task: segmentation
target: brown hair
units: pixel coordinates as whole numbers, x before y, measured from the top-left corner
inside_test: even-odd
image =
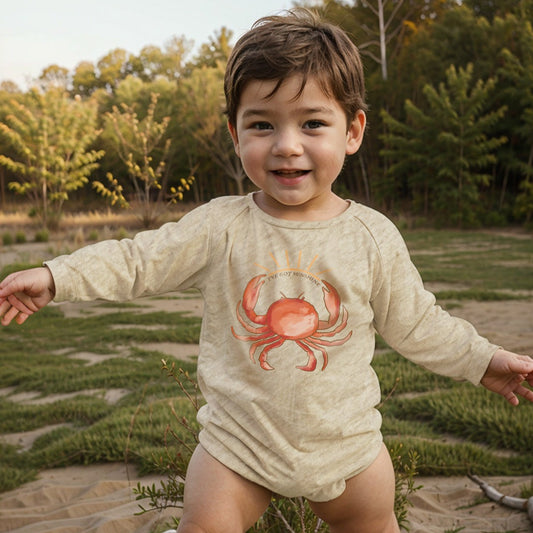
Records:
[[[247,83],[254,80],[276,80],[277,83],[270,96],[274,94],[285,79],[294,75],[302,75],[302,84],[298,96],[304,88],[309,76],[314,77],[327,95],[335,98],[346,114],[349,125],[358,110],[366,110],[363,68],[357,48],[342,29],[319,18],[317,14],[305,9],[293,9],[286,14],[261,18],[236,43],[229,58],[224,81],[224,88],[229,122],[235,126],[238,105],[243,91]]]

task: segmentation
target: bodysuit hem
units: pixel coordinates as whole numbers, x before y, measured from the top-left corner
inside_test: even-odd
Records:
[[[350,460],[349,452],[341,459],[337,459],[339,477],[333,477],[320,486],[309,488],[308,483],[317,477],[315,472],[310,471],[306,474],[302,473],[300,489],[296,490],[294,486],[294,477],[290,476],[290,489],[284,481],[277,480],[271,482],[254,467],[248,465],[227,446],[219,442],[204,429],[200,433],[199,438],[200,444],[206,452],[222,464],[245,479],[254,483],[272,492],[273,494],[289,498],[302,497],[314,502],[325,502],[333,500],[342,495],[346,487],[346,481],[366,470],[376,459],[381,451],[383,443],[381,432],[377,432],[374,441],[368,444],[367,450],[373,450],[373,453],[366,452],[367,457],[362,464],[360,456]],[[321,471],[331,472],[333,465],[320,465]],[[356,469],[351,471],[355,462],[359,465]],[[346,469],[345,474],[341,470],[341,464]]]

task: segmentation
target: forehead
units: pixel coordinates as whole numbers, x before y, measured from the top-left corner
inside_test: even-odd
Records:
[[[250,109],[265,110],[281,106],[292,107],[313,107],[325,109],[337,110],[341,108],[337,102],[322,86],[314,77],[310,77],[304,84],[302,76],[292,76],[281,82],[277,80],[253,80],[247,83],[242,92],[238,107],[238,114]]]

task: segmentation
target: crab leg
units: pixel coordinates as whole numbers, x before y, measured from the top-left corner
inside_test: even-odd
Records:
[[[237,334],[232,325],[231,329],[232,333],[237,340],[248,341],[255,341],[259,340],[260,341],[263,339],[268,339],[276,336],[271,333],[273,332],[264,333],[260,335],[259,334],[245,335],[241,335]]]
[[[265,370],[274,370],[274,368],[267,362],[266,358],[269,351],[275,348],[280,346],[284,343],[285,339],[279,337],[279,340],[271,344],[266,346],[262,351],[259,357],[260,367]]]
[[[327,346],[336,346],[344,344],[350,337],[351,337],[352,333],[351,330],[348,335],[341,339],[331,341],[320,339],[317,338],[317,334],[314,335],[309,338],[311,340],[318,345]]]
[[[344,329],[345,328],[347,324],[348,314],[345,308],[343,306],[343,311],[342,320],[341,324],[331,331],[320,332],[318,331],[312,336],[315,337],[321,337],[326,336],[328,337],[333,336]],[[346,339],[347,340],[348,336]]]
[[[312,349],[303,342],[296,339],[296,344],[302,348],[308,355],[308,362],[306,366],[297,366],[298,369],[305,371],[312,371],[316,370],[317,360]],[[318,348],[322,353],[324,357],[324,364],[322,369],[324,369],[327,364],[327,354],[324,349]]]
[[[249,351],[250,359],[255,363],[254,355],[258,348],[273,341],[276,342],[279,338],[277,335],[270,333],[257,337],[253,337],[248,340],[259,339],[251,345]]]

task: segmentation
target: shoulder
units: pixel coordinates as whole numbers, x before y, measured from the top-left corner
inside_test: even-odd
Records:
[[[232,215],[238,214],[249,209],[249,200],[248,196],[224,196],[213,199],[204,206],[207,209],[216,213],[226,213],[230,219]]]
[[[190,223],[203,226],[209,225],[213,225],[215,229],[221,229],[227,226],[244,212],[249,211],[249,203],[247,197],[237,196],[226,196],[213,199],[206,203],[194,208],[179,221],[185,223]]]
[[[237,214],[249,208],[249,200],[247,196],[224,196],[222,197],[215,198],[204,204],[194,209],[192,212],[201,212],[203,215],[208,214],[225,214],[229,217],[234,214]]]
[[[387,249],[397,247],[399,244],[404,245],[404,240],[395,224],[384,214],[370,207],[354,202],[351,211],[353,218],[369,235],[379,250]]]

